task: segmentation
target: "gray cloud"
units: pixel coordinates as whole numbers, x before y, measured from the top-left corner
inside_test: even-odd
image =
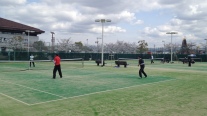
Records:
[[[50,31],[54,31],[62,34],[67,33],[74,34],[74,39],[76,34],[87,34],[87,36],[92,37],[94,36],[94,42],[98,33],[100,36],[101,23],[95,23],[94,19],[109,18],[113,22],[105,24],[106,32],[116,34],[116,38],[121,39],[126,39],[127,36],[130,38],[126,41],[135,41],[135,42],[139,39],[145,38],[151,42],[156,43],[158,39],[167,41],[167,37],[166,32],[174,30],[175,31],[180,31],[177,37],[182,38],[184,36],[193,34],[193,37],[201,41],[206,37],[207,28],[205,24],[207,20],[207,4],[201,0],[193,1],[195,0],[184,0],[180,1],[176,0],[133,0],[129,1],[125,0],[112,0],[108,1],[98,0],[60,0],[51,2],[51,0],[38,0],[41,2],[34,2],[30,3],[25,0],[1,0],[0,3],[2,5],[0,8],[0,17],[2,17],[39,28],[45,31],[47,36]],[[160,10],[171,11],[169,12],[165,12],[166,15],[171,15],[172,17],[168,21],[158,25],[152,26],[145,24],[147,21],[139,19],[136,14],[144,12],[152,12],[155,10]],[[143,29],[141,29],[139,31],[133,30],[133,32],[141,33],[138,38],[136,33],[133,35],[128,33],[133,29],[137,29],[136,25]],[[108,35],[109,39],[116,41],[113,36]],[[127,34],[128,35],[123,36],[119,33]],[[162,43],[161,41],[156,44],[161,45]],[[151,19],[152,24],[155,19]]]
[[[21,5],[26,3],[26,0],[1,0],[0,2],[1,6],[10,6],[17,5]]]

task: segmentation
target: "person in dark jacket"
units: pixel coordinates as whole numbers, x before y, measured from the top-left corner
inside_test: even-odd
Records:
[[[62,75],[60,62],[61,60],[58,54],[56,54],[54,59],[54,63],[55,65],[53,71],[53,79],[57,78],[56,77],[56,73],[58,70],[60,78],[62,78]]]
[[[142,77],[142,73],[143,73],[146,79],[147,75],[144,70],[145,66],[144,61],[142,58],[138,57],[139,61],[138,62],[138,66],[140,66],[139,75],[141,79]]]
[[[186,56],[183,60],[183,64],[184,64],[188,61],[187,60]]]
[[[188,58],[188,66],[191,67],[191,64],[192,60],[190,56]]]

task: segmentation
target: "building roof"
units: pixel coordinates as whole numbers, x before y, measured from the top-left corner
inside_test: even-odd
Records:
[[[40,29],[25,25],[20,23],[5,19],[0,17],[0,31],[5,32],[10,32],[19,33],[26,32],[26,30],[33,31],[35,32],[33,34],[35,35],[40,34],[46,32],[42,30],[40,30]]]

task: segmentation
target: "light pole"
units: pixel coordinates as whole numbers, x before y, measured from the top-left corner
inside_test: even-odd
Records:
[[[110,19],[96,19],[95,22],[101,22],[102,24],[102,51],[101,60],[102,66],[104,66],[103,57],[104,59],[103,50],[104,50],[103,45],[103,39],[104,27],[104,23],[108,22],[112,22],[111,21]]]
[[[52,43],[52,53],[54,53],[54,49],[55,39],[53,35],[56,33],[52,32],[51,31],[52,37],[51,41]]]
[[[29,46],[30,42],[29,37],[31,32],[32,33],[36,31],[26,30],[24,31],[27,32],[28,36],[28,57],[29,55]]]
[[[175,34],[179,34],[176,32],[168,32],[165,34],[171,34],[171,64],[172,62],[172,35]]]

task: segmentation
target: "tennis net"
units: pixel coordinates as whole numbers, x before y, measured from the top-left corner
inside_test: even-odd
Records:
[[[0,61],[0,72],[6,72],[19,71],[36,70],[52,70],[54,68],[54,64],[53,60],[34,60],[35,67],[31,62],[31,68],[30,65],[30,61]],[[83,58],[76,58],[72,59],[61,59],[61,67],[66,68],[80,68],[84,67],[84,62]]]

